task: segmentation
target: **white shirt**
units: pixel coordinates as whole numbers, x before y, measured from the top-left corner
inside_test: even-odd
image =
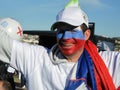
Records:
[[[49,53],[48,53],[47,49],[42,46],[35,46],[27,44],[23,44],[15,41],[13,43],[12,53],[11,62],[10,62],[12,66],[21,71],[24,75],[26,79],[27,83],[28,90],[64,90],[65,86],[67,83],[71,74],[71,72],[75,63],[67,62],[62,62],[54,63],[52,59],[56,58],[55,57],[59,59],[59,58],[53,55],[53,58],[52,55]],[[105,61],[104,61],[109,70],[110,73],[112,77],[116,87],[120,86],[120,73],[118,69],[120,69],[120,53],[116,52],[112,53],[113,52],[100,52],[100,54]],[[77,90],[86,90],[86,86],[84,82]]]

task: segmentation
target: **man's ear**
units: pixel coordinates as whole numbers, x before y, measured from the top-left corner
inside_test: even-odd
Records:
[[[88,29],[84,32],[85,38],[85,40],[88,40],[91,34],[91,33],[90,29]]]

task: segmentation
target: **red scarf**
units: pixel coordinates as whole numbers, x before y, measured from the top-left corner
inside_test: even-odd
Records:
[[[96,47],[92,42],[88,40],[85,45],[85,49],[87,50],[91,57],[94,64],[94,70],[97,87],[97,90],[116,90],[115,86],[113,82],[112,78],[109,73],[107,68],[102,59],[98,53],[98,51]]]

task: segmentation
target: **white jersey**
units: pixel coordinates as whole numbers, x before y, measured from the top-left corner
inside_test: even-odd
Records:
[[[25,44],[14,41],[13,45],[11,58],[11,62],[10,62],[12,66],[21,71],[24,75],[26,79],[28,90],[64,90],[70,77],[71,73],[72,70],[75,64],[76,63],[68,62],[63,58],[62,57],[57,51],[58,57],[55,52],[54,55],[50,50],[48,53],[48,51],[45,47],[41,46]],[[111,76],[112,76],[114,83],[116,87],[120,86],[120,73],[118,69],[120,69],[120,54],[119,52],[103,51],[105,52],[100,52],[100,54],[102,57],[106,65],[107,66]],[[85,90],[87,89],[85,83],[84,83],[76,90]]]
[[[36,46],[25,44],[19,43],[14,42],[12,52],[11,62],[10,62],[13,67],[21,71],[24,75],[25,76],[28,89],[29,90],[64,90],[66,83],[67,78],[69,78],[69,74],[74,64],[75,63],[64,63],[56,64],[51,61],[47,49],[41,46]]]
[[[120,52],[110,51],[101,51],[100,54],[102,58],[104,61],[104,62],[106,65],[108,69],[110,74],[112,77],[114,83],[116,87],[116,88],[120,87],[120,70],[119,72],[120,68]]]

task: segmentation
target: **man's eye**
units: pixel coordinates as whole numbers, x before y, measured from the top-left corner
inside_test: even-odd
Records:
[[[75,30],[70,30],[71,32],[75,32]]]
[[[71,33],[76,32],[77,32],[77,31],[73,29],[74,30],[70,30]]]
[[[62,33],[64,33],[64,30],[57,30],[57,34]]]

